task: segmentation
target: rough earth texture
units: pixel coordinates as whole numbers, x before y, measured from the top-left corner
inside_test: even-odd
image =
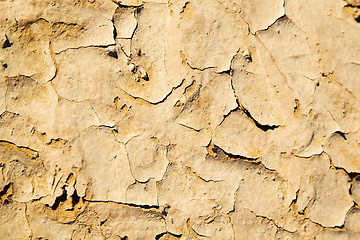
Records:
[[[339,239],[360,240],[360,0],[355,0],[42,0],[0,0],[0,240],[27,239],[117,240],[234,239]]]

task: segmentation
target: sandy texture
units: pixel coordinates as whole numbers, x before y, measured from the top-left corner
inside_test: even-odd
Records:
[[[212,239],[216,240],[329,239],[360,240],[360,80],[360,0],[354,0],[105,0],[0,0],[0,239],[66,240],[139,240]]]

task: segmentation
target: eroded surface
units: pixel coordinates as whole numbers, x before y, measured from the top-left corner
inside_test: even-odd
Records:
[[[50,1],[2,0],[0,7],[0,239],[24,239],[140,239],[360,239],[360,233],[360,66],[360,2],[356,0],[305,1],[283,0],[178,0],[80,0]]]

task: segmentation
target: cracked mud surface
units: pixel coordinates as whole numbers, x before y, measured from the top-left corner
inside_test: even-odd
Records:
[[[357,240],[360,236],[360,0],[298,0],[105,0],[0,0],[0,239],[63,240],[102,240],[248,239],[338,239]]]

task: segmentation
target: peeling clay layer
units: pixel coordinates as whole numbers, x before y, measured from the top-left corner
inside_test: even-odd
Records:
[[[360,239],[360,0],[176,0],[0,0],[0,240],[27,239],[119,240],[232,239],[310,239]]]

